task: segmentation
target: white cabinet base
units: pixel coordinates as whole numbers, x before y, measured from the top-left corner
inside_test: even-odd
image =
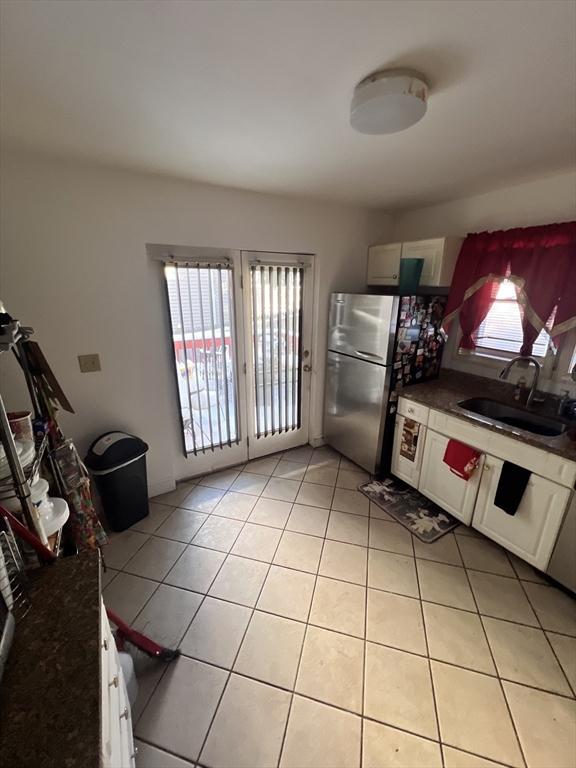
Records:
[[[546,571],[571,497],[576,475],[576,464],[557,455],[523,443],[470,422],[433,409],[405,398],[399,398],[392,463],[392,472],[466,525],[471,525],[485,535],[541,571]],[[494,501],[504,460],[511,461],[530,470],[532,474],[516,514],[512,516],[495,506]],[[481,451],[480,465],[467,482],[453,473],[443,460],[447,445],[451,437]],[[406,416],[422,423],[420,438],[414,463],[400,456],[402,428]]]
[[[570,490],[532,473],[515,516],[509,515],[493,503],[499,482],[503,461],[493,456],[487,456],[484,467],[472,526],[540,570],[546,571],[570,495]]]
[[[102,694],[101,709],[102,713],[101,732],[102,768],[135,768],[135,750],[133,740],[131,712],[123,674],[114,640],[103,603],[101,603],[101,680]]]
[[[425,444],[418,488],[420,492],[466,525],[470,525],[472,518],[480,481],[482,465],[482,457],[479,466],[473,474],[467,481],[454,474],[443,460],[445,450],[450,438],[428,429]]]

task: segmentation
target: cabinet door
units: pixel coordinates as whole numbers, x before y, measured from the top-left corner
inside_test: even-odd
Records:
[[[426,429],[421,423],[417,441],[415,456],[413,461],[401,455],[400,451],[405,417],[401,415],[396,415],[393,451],[391,466],[392,473],[410,485],[416,488],[418,487],[419,480],[422,461],[423,447],[425,443]]]
[[[109,623],[103,602],[101,602],[100,636],[101,660],[100,680],[101,682],[101,749],[102,765],[106,767],[111,765],[112,755],[110,712],[110,707],[108,702],[109,694],[109,682],[113,675],[110,671],[113,667],[111,659],[114,640],[111,635]]]
[[[367,279],[367,285],[397,285],[399,278],[399,272],[402,244],[396,243],[369,247],[368,252]]]
[[[420,280],[421,286],[432,286],[439,285],[439,281],[444,251],[445,241],[444,237],[435,239],[402,243],[402,258],[415,258],[424,259],[423,267]]]
[[[486,456],[483,474],[474,515],[473,526],[486,535],[540,570],[546,570],[569,499],[571,490],[534,474],[530,478],[519,507],[515,515],[509,515],[493,504],[500,477],[503,461],[493,456]]]
[[[444,455],[449,438],[432,430],[428,429],[423,453],[422,468],[420,474],[419,491],[462,522],[469,525],[471,521],[481,476],[483,458],[481,458],[480,465],[471,477],[467,481],[454,474],[443,460]]]

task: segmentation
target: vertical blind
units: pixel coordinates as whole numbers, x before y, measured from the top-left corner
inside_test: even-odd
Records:
[[[506,279],[501,281],[497,289],[495,300],[486,317],[474,335],[476,347],[479,351],[484,350],[519,354],[523,341],[523,332],[520,307],[518,303],[515,285],[512,281]],[[549,334],[543,328],[534,343],[532,354],[537,357],[545,357],[550,340]],[[548,327],[552,324],[549,320]]]
[[[235,342],[232,267],[226,263],[184,263],[165,265],[165,272],[172,331],[172,339],[186,452],[195,454],[239,442],[240,436],[235,364]]]
[[[261,437],[298,429],[301,424],[302,303],[303,266],[267,265],[257,263],[250,265],[250,275],[252,302],[252,331],[254,366],[255,412],[256,436]]]

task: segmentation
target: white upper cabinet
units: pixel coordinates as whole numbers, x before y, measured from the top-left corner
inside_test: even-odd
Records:
[[[463,238],[448,237],[402,243],[402,258],[423,258],[424,262],[420,282],[421,286],[429,286],[450,287],[457,260],[463,240]]]
[[[373,246],[368,249],[367,285],[399,285],[400,261],[403,258],[418,258],[424,260],[420,282],[420,286],[441,287],[450,287],[456,263],[464,238],[448,237],[408,242]]]
[[[368,249],[367,282],[368,285],[388,285],[392,286],[398,284],[402,244],[400,243],[373,246]]]

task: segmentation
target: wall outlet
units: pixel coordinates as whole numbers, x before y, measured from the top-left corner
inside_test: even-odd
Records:
[[[79,355],[78,358],[79,363],[80,371],[84,373],[91,372],[96,372],[101,371],[100,359],[98,354],[90,354],[88,355]]]

